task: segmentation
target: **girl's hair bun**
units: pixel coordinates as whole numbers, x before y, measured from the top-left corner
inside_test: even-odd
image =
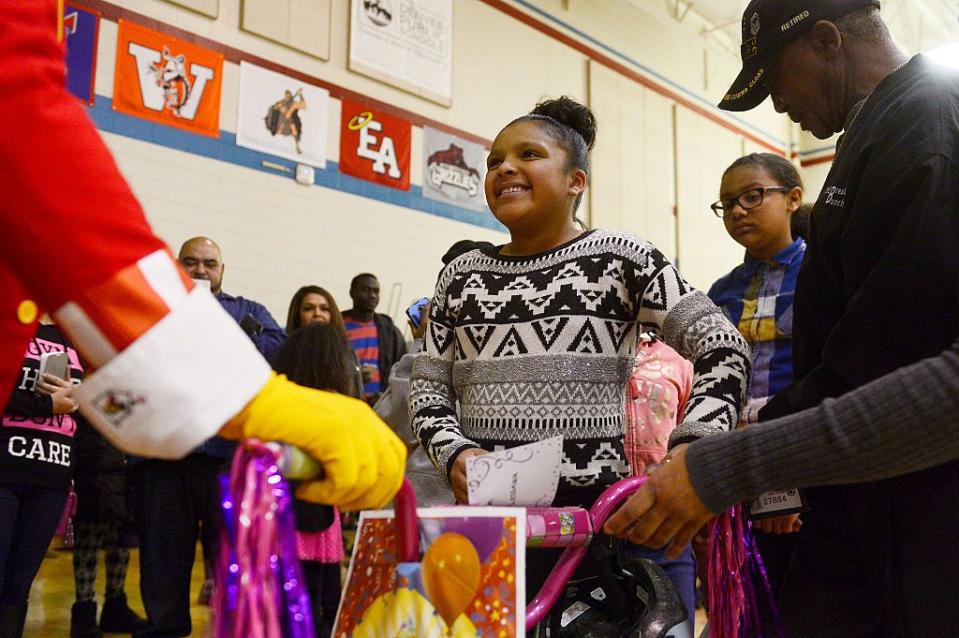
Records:
[[[550,118],[570,128],[580,134],[585,142],[588,149],[592,149],[595,142],[597,122],[595,117],[591,110],[586,106],[567,96],[562,96],[555,99],[547,99],[539,102],[529,114],[536,115]]]

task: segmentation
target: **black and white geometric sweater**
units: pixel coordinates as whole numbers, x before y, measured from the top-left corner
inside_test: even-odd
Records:
[[[562,434],[566,438],[556,504],[590,504],[604,487],[629,474],[623,447],[624,390],[633,365],[639,331],[652,331],[694,364],[694,380],[683,423],[673,432],[673,444],[728,430],[737,422],[748,383],[750,359],[748,346],[735,328],[704,294],[691,288],[660,252],[647,242],[626,233],[594,230],[550,251],[533,256],[500,256],[496,249],[474,250],[455,259],[441,272],[433,298],[424,351],[416,357],[411,375],[410,406],[412,428],[433,461],[447,475],[459,450],[476,446],[491,450],[514,446]]]

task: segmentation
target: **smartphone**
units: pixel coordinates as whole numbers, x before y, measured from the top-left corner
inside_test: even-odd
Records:
[[[256,319],[252,315],[248,313],[242,319],[239,324],[246,334],[251,337],[261,335],[264,330],[264,326]]]
[[[406,314],[414,326],[414,327],[418,328],[422,322],[424,309],[431,300],[427,297],[423,297],[413,302],[406,311]]]
[[[42,379],[44,374],[50,374],[65,380],[69,378],[69,358],[66,352],[48,352],[40,355],[39,370],[37,380],[34,384],[34,388]]]

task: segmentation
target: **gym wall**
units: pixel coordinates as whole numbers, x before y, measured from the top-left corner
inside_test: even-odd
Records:
[[[93,117],[140,200],[154,229],[175,251],[185,238],[206,234],[222,245],[226,267],[224,291],[262,301],[282,324],[290,297],[300,285],[315,283],[330,289],[343,309],[350,306],[347,289],[352,276],[365,270],[378,275],[383,289],[380,309],[403,325],[402,311],[412,299],[431,293],[444,251],[455,241],[466,238],[504,243],[509,237],[490,215],[433,206],[422,197],[422,125],[440,126],[487,145],[505,123],[530,109],[539,98],[566,94],[589,103],[599,118],[599,135],[593,157],[592,185],[581,212],[592,226],[625,229],[654,242],[696,287],[704,288],[741,261],[742,253],[707,207],[717,196],[722,169],[746,151],[795,152],[799,145],[791,125],[767,104],[747,114],[726,114],[713,107],[740,68],[734,47],[702,32],[709,27],[693,11],[679,19],[662,0],[454,0],[454,70],[452,106],[446,107],[348,70],[349,0],[329,0],[329,60],[323,60],[240,29],[242,0],[219,0],[215,19],[163,0],[70,0],[101,12]],[[219,139],[206,138],[116,113],[111,104],[118,18],[159,30],[172,29],[225,49]],[[264,59],[286,72],[303,74],[331,88],[326,169],[317,169],[317,185],[296,184],[291,174],[254,161],[232,158],[239,94],[239,59]],[[365,186],[338,171],[341,96],[380,102],[413,121],[410,193]]]

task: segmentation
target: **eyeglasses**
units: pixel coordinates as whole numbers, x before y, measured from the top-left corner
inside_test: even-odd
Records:
[[[762,187],[750,189],[733,198],[719,200],[710,205],[710,207],[715,215],[720,218],[724,218],[729,215],[737,204],[744,210],[749,210],[759,207],[763,202],[765,193],[770,192],[780,192],[785,193],[791,191],[793,187],[780,186],[776,187]]]

